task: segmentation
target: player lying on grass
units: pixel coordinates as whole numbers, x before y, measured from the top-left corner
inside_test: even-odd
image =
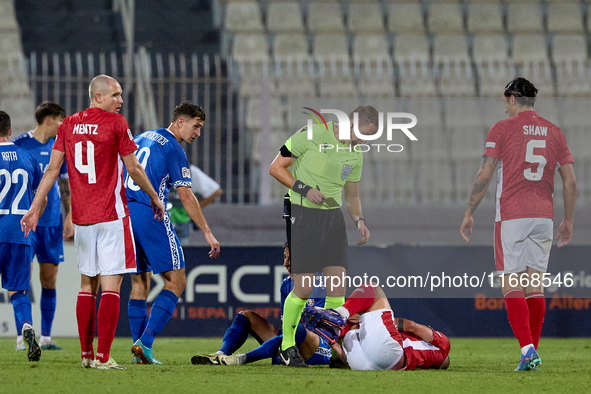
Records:
[[[367,284],[356,289],[343,305],[335,310],[331,309],[306,308],[303,315],[303,320],[306,327],[321,334],[332,331],[332,340],[343,337],[342,346],[335,342],[332,347],[342,360],[353,370],[396,370],[429,369],[448,369],[449,362],[450,341],[445,335],[428,327],[407,319],[395,318],[391,307],[382,289]]]
[[[236,315],[230,328],[226,331],[221,348],[215,354],[194,356],[191,360],[193,364],[203,365],[207,364],[220,365],[237,365],[249,363],[268,358],[273,358],[273,363],[278,364],[277,354],[282,340],[282,336],[279,329],[254,312],[248,310],[240,312]],[[330,346],[319,336],[305,329],[303,325],[299,324],[296,330],[296,344],[307,365],[320,365],[329,363],[331,356]],[[308,302],[310,304],[323,307],[325,302],[326,292],[325,288],[315,287]],[[246,341],[249,334],[257,340],[261,346],[245,354],[234,354]],[[282,315],[284,301],[293,286],[292,279],[289,275],[284,280],[281,286],[282,308]],[[291,273],[290,252],[286,242],[284,246],[284,267]]]

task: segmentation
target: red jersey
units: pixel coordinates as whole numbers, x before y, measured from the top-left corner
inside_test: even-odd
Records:
[[[99,108],[90,108],[65,118],[58,130],[56,141],[52,148],[64,152],[69,172],[69,178],[72,196],[72,215],[73,223],[80,225],[92,224],[112,221],[129,215],[123,177],[123,169],[124,165],[121,157],[134,152],[137,148],[127,122],[121,114],[106,112]]]
[[[440,332],[433,330],[434,337],[430,344],[420,338],[412,334],[405,332],[400,333],[403,340],[403,347],[406,358],[406,364],[404,369],[412,370],[417,368],[424,369],[428,369],[437,366],[442,363],[449,353],[450,349],[450,341],[445,335]]]
[[[525,111],[506,119],[498,122],[491,127],[487,136],[484,156],[499,159],[498,170],[496,200],[496,222],[520,218],[548,218],[553,219],[553,205],[554,177],[556,169],[574,161],[568,148],[562,131],[556,126],[541,117],[534,111]]]

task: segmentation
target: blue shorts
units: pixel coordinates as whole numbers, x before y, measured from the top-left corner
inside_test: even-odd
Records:
[[[329,365],[332,355],[332,351],[330,345],[326,343],[323,339],[319,337],[319,345],[315,353],[308,359],[304,361],[308,365]],[[281,364],[281,361],[278,356],[274,356],[272,360],[272,364],[275,365]]]
[[[2,288],[11,291],[24,291],[28,289],[30,285],[31,269],[29,257],[31,253],[31,246],[23,244],[7,243],[0,243],[0,275],[2,278]]]
[[[64,261],[63,240],[63,226],[60,224],[59,226],[43,227],[38,226],[35,232],[29,232],[33,235],[30,261],[32,261],[36,254],[38,263],[47,263],[58,264]]]
[[[169,271],[178,270],[185,267],[185,263],[183,251],[179,240],[170,221],[168,214],[166,213],[161,221],[154,219],[154,214],[151,207],[144,204],[133,201],[128,204],[133,232],[136,246],[137,272],[138,273],[151,271],[156,274]]]
[[[330,345],[325,342],[322,338],[319,338],[319,345],[314,355],[304,362],[308,365],[328,365],[331,359],[332,353]]]

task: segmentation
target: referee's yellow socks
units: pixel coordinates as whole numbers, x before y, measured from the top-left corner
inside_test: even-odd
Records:
[[[345,301],[345,297],[341,297],[326,297],[325,305],[325,309],[331,309],[329,308],[335,309],[343,305]]]
[[[284,303],[282,327],[283,333],[283,338],[281,346],[282,352],[290,347],[295,346],[295,336],[297,327],[301,317],[301,314],[306,304],[307,299],[301,299],[292,292],[286,298]]]

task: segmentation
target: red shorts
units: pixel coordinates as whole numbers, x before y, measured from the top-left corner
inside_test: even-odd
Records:
[[[450,341],[443,333],[433,330],[434,335],[433,340],[429,343],[410,333],[402,332],[403,344],[404,351],[407,358],[406,369],[428,369],[436,366],[442,363],[444,359],[448,356],[450,349]]]

